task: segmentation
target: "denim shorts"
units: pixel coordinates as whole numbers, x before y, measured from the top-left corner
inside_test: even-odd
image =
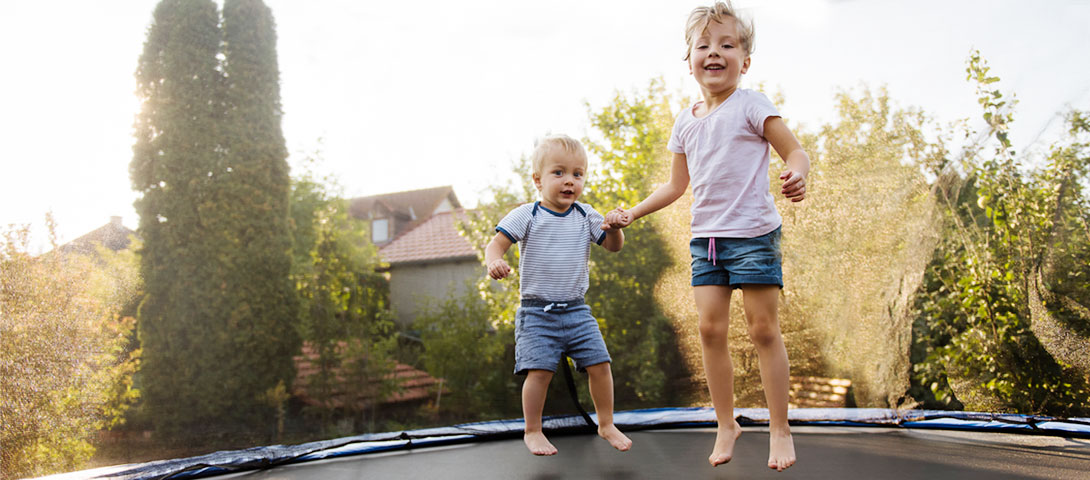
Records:
[[[555,371],[563,354],[571,358],[579,371],[585,371],[588,366],[611,361],[596,320],[591,314],[590,308],[580,300],[565,302],[548,302],[523,299],[522,306],[516,311],[515,328],[515,373],[523,376],[531,369]]]
[[[781,227],[777,227],[774,231],[761,236],[750,238],[714,238],[714,247],[708,238],[693,238],[690,243],[690,252],[692,256],[692,286],[715,285],[738,287],[748,284],[773,285],[783,287],[782,274]]]

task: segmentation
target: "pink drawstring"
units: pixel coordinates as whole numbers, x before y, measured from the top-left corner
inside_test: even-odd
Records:
[[[715,238],[713,237],[709,239],[708,260],[712,261],[713,265],[716,265],[716,259],[717,255],[715,243]]]

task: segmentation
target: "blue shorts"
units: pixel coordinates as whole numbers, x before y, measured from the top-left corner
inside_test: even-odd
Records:
[[[515,374],[523,375],[532,369],[555,372],[563,354],[571,358],[579,371],[585,371],[588,366],[611,361],[596,320],[591,314],[590,308],[580,300],[553,303],[533,300],[524,300],[516,313],[515,324]]]
[[[782,274],[781,227],[777,227],[774,231],[761,236],[750,238],[714,238],[714,249],[707,238],[693,238],[690,243],[690,250],[692,257],[692,286],[711,285],[719,285],[737,287],[747,284],[772,285],[783,287]]]

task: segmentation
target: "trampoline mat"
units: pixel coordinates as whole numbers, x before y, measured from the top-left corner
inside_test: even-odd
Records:
[[[648,478],[780,478],[914,479],[1021,478],[1061,479],[1090,478],[1090,440],[1058,437],[982,432],[863,427],[802,426],[792,427],[798,462],[782,474],[766,468],[768,437],[767,427],[744,427],[731,463],[714,468],[706,462],[716,434],[713,428],[644,430],[627,433],[635,443],[629,452],[617,452],[595,435],[554,435],[549,438],[560,452],[554,457],[536,457],[528,453],[520,438],[344,457],[281,466],[274,469],[225,475],[217,478],[276,479],[289,480],[319,478],[330,480],[384,478],[491,479],[541,479],[586,478],[621,479]]]

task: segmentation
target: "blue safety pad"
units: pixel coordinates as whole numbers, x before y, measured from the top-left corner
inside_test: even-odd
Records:
[[[57,479],[102,479],[139,480],[165,478],[195,478],[315,460],[396,450],[502,439],[521,438],[524,424],[521,419],[470,423],[445,427],[360,435],[289,446],[281,445],[258,447],[243,450],[223,451],[195,457],[102,468],[47,477]],[[1090,418],[1060,418],[1043,416],[931,410],[902,410],[867,408],[801,408],[788,410],[790,425],[824,425],[943,429],[1037,434],[1090,439]],[[613,419],[620,429],[628,431],[661,428],[715,427],[715,411],[709,407],[685,408],[660,408],[616,412]],[[578,415],[545,417],[543,427],[549,433],[596,432]],[[768,425],[768,409],[738,408],[733,413],[742,426]]]

